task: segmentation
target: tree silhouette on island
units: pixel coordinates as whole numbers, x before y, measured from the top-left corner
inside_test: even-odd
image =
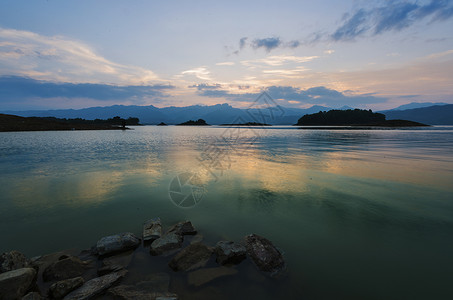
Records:
[[[301,117],[295,125],[298,126],[363,126],[388,127],[402,127],[425,126],[430,126],[421,123],[404,120],[387,120],[384,114],[371,112],[373,110],[350,109],[348,110],[338,110],[322,111],[312,114],[307,114]]]
[[[210,125],[206,123],[206,121],[202,119],[199,119],[195,121],[191,120],[187,121],[183,123],[177,124],[177,126],[210,126]]]

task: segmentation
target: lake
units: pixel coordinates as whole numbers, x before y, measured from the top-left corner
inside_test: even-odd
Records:
[[[170,286],[180,294],[182,299],[224,298],[251,299],[448,299],[453,292],[453,126],[397,130],[302,130],[289,126],[274,126],[266,129],[256,128],[141,126],[128,131],[12,132],[0,134],[0,252],[17,249],[29,257],[69,248],[88,249],[102,236],[128,231],[141,235],[143,221],[158,215],[166,227],[184,219],[191,220],[210,246],[220,239],[239,241],[247,234],[257,233],[271,240],[283,253],[288,266],[287,274],[282,278],[274,279],[261,276],[246,261],[239,265],[240,274],[216,281],[203,289],[185,288],[183,275],[177,273]]]

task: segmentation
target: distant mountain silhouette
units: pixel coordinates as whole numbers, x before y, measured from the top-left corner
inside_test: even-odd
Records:
[[[433,125],[453,125],[453,104],[448,104],[446,105],[438,105],[421,108],[410,109],[406,110],[395,110],[381,111],[381,113],[385,114],[388,119],[403,119],[423,123]]]
[[[413,102],[411,103],[402,105],[395,108],[389,110],[403,110],[421,108],[428,107],[438,105],[446,105],[449,103],[445,103],[439,102],[440,103],[426,102],[421,103]]]

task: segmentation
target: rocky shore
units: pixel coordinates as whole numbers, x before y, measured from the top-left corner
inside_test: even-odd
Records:
[[[144,299],[169,300],[182,299],[172,288],[172,280],[184,278],[186,286],[196,289],[222,278],[236,276],[240,271],[239,264],[252,264],[255,270],[270,280],[276,280],[286,273],[286,265],[281,252],[272,242],[261,236],[254,234],[247,235],[240,241],[221,240],[212,245],[204,244],[203,238],[190,221],[183,221],[173,225],[164,231],[160,217],[144,221],[142,238],[127,232],[100,238],[92,248],[78,253],[71,251],[63,251],[33,258],[29,258],[17,251],[4,252],[0,257],[0,300],[18,299],[27,300],[50,299]],[[161,266],[155,269],[146,267],[149,265]]]

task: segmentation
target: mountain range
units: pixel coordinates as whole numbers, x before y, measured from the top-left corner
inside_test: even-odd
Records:
[[[104,107],[95,107],[79,109],[41,110],[19,111],[3,111],[0,113],[29,117],[33,116],[40,117],[74,118],[93,119],[107,119],[116,116],[123,118],[135,117],[139,118],[141,124],[158,124],[162,122],[169,124],[177,124],[192,120],[203,119],[209,124],[224,124],[254,122],[265,123],[276,125],[284,125],[295,124],[303,115],[308,114],[331,110],[332,108],[316,105],[306,109],[294,108],[275,107],[272,111],[268,109],[258,109],[254,108],[247,109],[235,108],[227,104],[217,104],[209,106],[197,105],[182,107],[169,107],[159,108],[152,105],[147,106],[121,105],[116,105]],[[401,119],[419,122],[434,125],[453,125],[453,104],[435,103],[412,103],[389,110],[379,111],[386,115],[387,119]],[[352,109],[349,107],[343,107],[340,109]]]

